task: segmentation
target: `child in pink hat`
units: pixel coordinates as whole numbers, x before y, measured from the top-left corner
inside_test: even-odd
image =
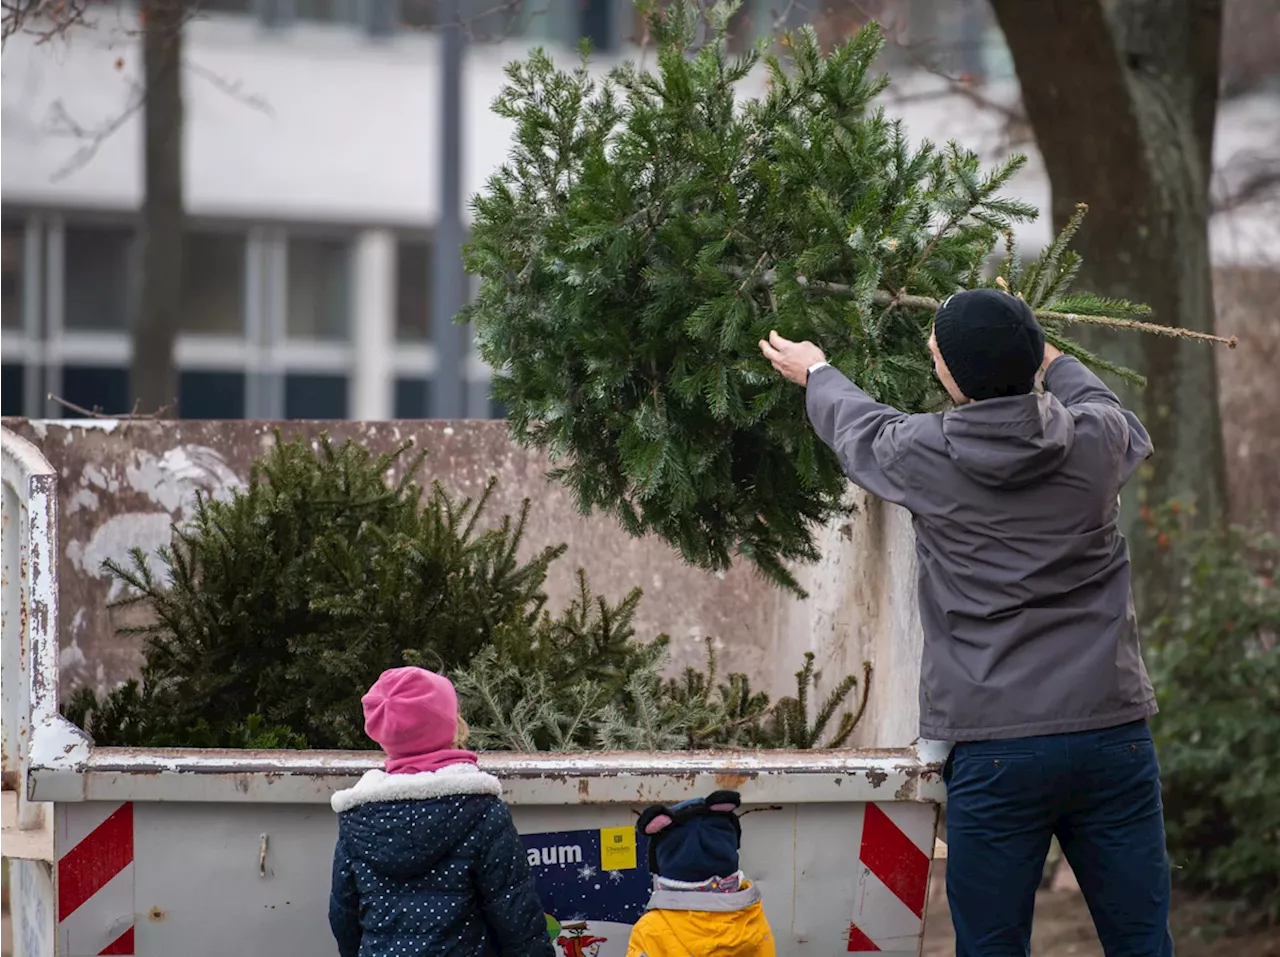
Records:
[[[392,774],[433,772],[454,764],[476,765],[477,757],[472,751],[460,750],[465,738],[465,723],[461,722],[455,688],[447,678],[421,668],[405,667],[385,671],[362,699],[366,733],[387,753],[386,772]]]
[[[496,778],[480,770],[474,753],[463,750],[466,734],[453,684],[442,676],[418,667],[403,667],[384,672],[363,699],[366,733],[386,752],[385,770],[370,770],[354,787],[334,794],[331,804],[339,816],[329,920],[342,957],[423,957],[443,953],[480,957],[487,941],[499,957],[553,957],[554,952],[527,858]]]

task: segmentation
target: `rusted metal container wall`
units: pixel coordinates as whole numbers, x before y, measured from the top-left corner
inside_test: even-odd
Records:
[[[32,446],[6,434],[4,468],[6,522],[19,525],[19,548],[5,547],[6,603],[17,594],[29,610],[20,618],[19,654],[4,657],[6,687],[17,677],[26,693],[5,696],[6,739],[16,740],[18,752],[5,757],[18,776],[19,831],[49,830],[49,841],[15,869],[15,928],[23,951],[35,955],[138,954],[159,955],[334,953],[325,915],[335,821],[328,798],[371,766],[368,753],[184,751],[99,748],[58,714],[57,578],[59,547],[54,470]],[[627,931],[648,897],[643,848],[634,838],[633,823],[640,808],[729,787],[741,791],[748,812],[742,865],[761,888],[780,954],[919,953],[930,864],[942,787],[939,776],[941,754],[922,748],[804,752],[485,756],[483,765],[501,778],[554,925],[561,954],[606,957],[624,953]]]
[[[916,738],[921,633],[915,599],[916,569],[911,519],[905,511],[851,490],[852,513],[820,531],[821,561],[795,570],[809,597],[804,601],[767,584],[744,564],[717,575],[686,565],[675,551],[656,538],[632,539],[607,515],[580,516],[568,491],[544,478],[549,463],[541,455],[515,445],[501,421],[300,422],[79,420],[72,422],[5,420],[5,427],[39,447],[58,478],[57,520],[60,526],[60,682],[65,693],[85,683],[102,691],[137,673],[140,660],[138,639],[115,633],[129,613],[106,607],[120,586],[101,566],[106,557],[124,561],[131,546],[152,554],[170,539],[170,525],[188,518],[197,493],[228,495],[248,478],[251,463],[268,449],[277,430],[285,437],[353,439],[380,453],[410,438],[429,453],[421,478],[440,481],[454,496],[477,496],[491,475],[499,480],[488,511],[492,522],[533,500],[524,541],[525,554],[564,541],[569,553],[553,566],[547,584],[550,607],[561,607],[575,595],[577,568],[586,568],[595,591],[617,599],[638,585],[645,590],[635,622],[640,639],[671,635],[675,669],[703,664],[708,637],[718,650],[720,672],[740,671],[776,697],[795,693],[795,674],[805,652],[814,652],[819,675],[818,696],[869,661],[874,670],[867,712],[850,743],[875,747],[905,746]]]

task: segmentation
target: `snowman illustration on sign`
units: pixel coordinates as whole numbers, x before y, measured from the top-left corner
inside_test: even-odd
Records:
[[[607,938],[598,937],[587,933],[588,925],[586,921],[567,921],[560,925],[560,929],[563,933],[555,940],[565,957],[597,957],[602,944],[607,942]]]

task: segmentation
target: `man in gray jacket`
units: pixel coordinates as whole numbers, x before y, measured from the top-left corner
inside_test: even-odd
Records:
[[[1028,305],[1002,291],[982,289],[955,294],[938,309],[929,345],[937,374],[956,406],[940,414],[909,415],[875,401],[828,363],[817,345],[787,341],[775,333],[760,348],[780,373],[807,389],[807,411],[816,433],[837,454],[849,479],[869,492],[911,511],[916,536],[924,645],[920,686],[921,736],[955,743],[943,775],[947,784],[948,894],[957,940],[957,957],[996,957],[1028,954],[1034,900],[1052,835],[1056,835],[1080,883],[1107,957],[1164,957],[1173,953],[1168,927],[1169,880],[1158,765],[1146,720],[1157,708],[1142,659],[1131,593],[1129,549],[1117,526],[1120,490],[1152,450],[1146,429],[1085,366],[1048,345]],[[1035,392],[1035,378],[1044,366],[1044,393]]]

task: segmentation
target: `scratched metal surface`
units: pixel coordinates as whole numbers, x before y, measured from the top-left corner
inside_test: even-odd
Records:
[[[247,480],[252,462],[268,449],[278,428],[284,437],[355,439],[379,453],[411,438],[429,453],[419,480],[439,481],[455,496],[477,496],[492,475],[499,481],[486,513],[492,522],[519,511],[525,498],[533,501],[524,541],[525,555],[563,541],[570,552],[553,567],[547,583],[550,608],[560,608],[576,594],[576,569],[586,567],[594,589],[616,600],[638,585],[646,591],[636,619],[637,635],[646,639],[665,632],[672,637],[678,667],[702,662],[704,636],[718,640],[722,669],[744,670],[757,678],[769,670],[780,606],[776,590],[764,586],[747,567],[719,575],[686,566],[675,552],[655,539],[631,539],[608,515],[581,516],[567,491],[544,480],[547,459],[512,442],[502,421],[281,422],[225,421],[124,422],[113,420],[44,421],[4,419],[4,429],[33,443],[51,464],[57,476],[62,547],[59,563],[61,683],[64,693],[86,684],[101,692],[136,674],[141,660],[137,638],[117,635],[117,626],[130,623],[127,612],[106,607],[120,587],[102,567],[103,559],[125,560],[132,546],[152,555],[171,538],[171,523],[190,518],[197,492],[223,497]]]
[[[336,815],[319,805],[146,803],[135,804],[134,920],[138,957],[181,954],[185,957],[221,957],[231,951],[246,957],[335,953],[326,914]],[[759,885],[780,956],[835,955],[846,952],[850,919],[858,913],[861,884],[857,862],[862,833],[861,803],[828,801],[772,805],[748,802],[741,859],[743,870]],[[582,805],[519,803],[512,810],[522,835],[549,834],[632,826],[644,801]],[[936,807],[916,803],[897,818],[921,833],[932,833]],[[885,951],[898,955],[919,954],[918,927]],[[569,879],[588,883],[602,881],[598,868],[582,866]]]
[[[375,753],[351,753],[101,749],[58,715],[57,566],[58,521],[56,477],[29,445],[5,435],[6,520],[20,524],[18,552],[6,543],[6,598],[13,593],[13,554],[22,605],[20,659],[5,659],[6,679],[18,668],[26,693],[11,700],[23,739],[24,801],[38,815],[41,801],[56,801],[59,820],[84,808],[133,802],[137,842],[136,878],[139,954],[226,952],[228,928],[234,928],[238,953],[332,951],[323,920],[324,883],[335,820],[324,805],[334,790],[348,784],[377,761]],[[521,832],[624,826],[645,803],[676,800],[725,786],[739,790],[748,809],[769,810],[751,823],[758,837],[744,853],[744,865],[756,870],[784,954],[839,953],[856,909],[856,859],[863,809],[868,801],[891,808],[917,831],[921,848],[931,843],[943,790],[938,776],[943,755],[925,747],[808,752],[487,755],[483,764],[502,778]],[[44,940],[52,911],[52,887],[34,881],[19,903],[33,915],[34,939]],[[902,953],[919,953],[918,933],[900,939]],[[210,875],[220,874],[216,903],[204,892]],[[250,851],[259,865],[256,877],[243,858]]]
[[[830,752],[805,751],[508,755],[484,754],[481,764],[502,779],[511,804],[599,804],[671,801],[721,788],[740,790],[745,799],[762,803],[808,803],[862,801],[938,802],[944,797],[939,761],[910,748],[894,750],[855,749]],[[55,756],[32,767],[30,776],[33,798],[43,801],[139,801],[309,804],[326,803],[332,791],[351,784],[364,771],[375,766],[378,755],[365,752],[207,752],[188,750],[94,749],[69,726],[42,729],[51,740],[41,751]]]

